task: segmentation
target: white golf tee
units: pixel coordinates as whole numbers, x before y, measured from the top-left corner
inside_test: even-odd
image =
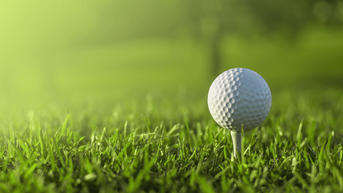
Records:
[[[242,141],[241,132],[233,131],[231,131],[231,135],[233,144],[234,156],[234,158],[237,158],[237,152],[240,152],[241,154],[241,145]]]

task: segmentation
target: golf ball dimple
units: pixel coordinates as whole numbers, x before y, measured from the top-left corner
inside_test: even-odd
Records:
[[[257,73],[249,69],[241,68],[235,68],[226,71],[221,74],[215,79],[210,87],[208,95],[208,105],[210,113],[216,122],[221,126],[227,129],[238,131],[240,131],[242,123],[245,131],[251,130],[257,127],[265,120],[269,113],[272,102],[272,98],[270,88],[264,79]]]

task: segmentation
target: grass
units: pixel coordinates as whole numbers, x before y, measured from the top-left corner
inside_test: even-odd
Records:
[[[332,35],[330,30],[321,35],[316,29],[311,31],[294,47],[272,39],[248,40],[237,37],[229,37],[223,50],[224,69],[243,66],[255,70],[265,78],[272,90],[273,102],[270,114],[260,127],[245,133],[242,153],[238,159],[232,159],[233,148],[230,132],[217,126],[208,112],[206,98],[210,83],[208,79],[209,59],[205,45],[183,41],[151,39],[102,47],[78,48],[72,47],[36,55],[11,58],[2,62],[0,80],[0,131],[0,192],[45,192],[197,192],[343,192],[342,139],[343,135],[342,60],[341,51],[342,39]]]
[[[255,130],[246,133],[242,153],[237,160],[232,158],[233,151],[230,132],[217,126],[209,115],[203,93],[195,97],[190,93],[173,96],[149,94],[146,98],[129,101],[120,105],[112,103],[100,105],[98,110],[87,108],[74,109],[68,113],[50,111],[46,113],[39,112],[35,113],[31,112],[28,117],[17,117],[18,121],[9,124],[0,139],[0,192],[210,192],[343,192],[342,135],[342,110],[343,106],[342,91],[333,88],[318,95],[319,91],[285,91],[273,93],[273,106],[270,114],[265,122]]]

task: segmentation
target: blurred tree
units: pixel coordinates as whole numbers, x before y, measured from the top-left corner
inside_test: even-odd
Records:
[[[224,38],[231,34],[239,34],[248,38],[257,34],[268,36],[278,33],[287,34],[291,39],[295,40],[301,30],[309,24],[332,24],[330,25],[342,24],[343,20],[343,0],[258,0],[178,0],[172,1],[148,0],[144,1],[128,0],[126,1],[109,1],[109,3],[98,7],[100,18],[98,23],[91,34],[92,37],[87,39],[87,44],[109,44],[120,41],[140,38],[161,36],[170,38],[170,37],[180,33],[189,33],[197,41],[205,42],[210,58],[209,64],[211,78],[218,75],[221,70],[222,60],[222,46]]]
[[[294,40],[304,26],[311,23],[338,24],[342,24],[343,20],[343,1],[339,0],[328,0],[324,1],[314,0],[258,0],[260,1],[250,0],[185,0],[184,3],[186,19],[193,35],[198,39],[205,39],[210,50],[210,63],[212,76],[216,76],[220,73],[222,60],[222,46],[223,38],[230,34],[237,33],[248,36],[256,34],[269,36],[277,32],[281,32],[288,35]]]

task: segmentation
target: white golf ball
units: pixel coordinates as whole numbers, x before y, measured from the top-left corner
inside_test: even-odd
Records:
[[[269,113],[272,102],[272,98],[270,89],[266,81],[257,73],[249,69],[241,68],[236,68],[225,71],[215,79],[210,87],[208,95],[208,104],[209,110],[214,120],[221,126],[227,129],[240,132],[242,123],[243,125],[244,131],[252,130],[261,124],[265,120]]]

